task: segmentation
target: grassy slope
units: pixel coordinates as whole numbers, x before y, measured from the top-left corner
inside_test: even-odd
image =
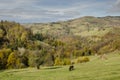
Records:
[[[66,35],[66,32],[70,31],[69,32],[68,34],[71,34],[81,36],[103,36],[110,31],[112,31],[110,30],[114,27],[118,27],[120,26],[120,22],[119,21],[120,17],[119,16],[117,17],[101,17],[101,18],[89,16],[88,18],[87,16],[85,17],[79,18],[71,20],[61,22],[47,23],[42,24],[44,23],[28,24],[24,24],[25,27],[30,27],[32,29],[34,33],[40,32],[41,33],[48,33],[53,35],[58,34]],[[89,24],[89,28],[90,32],[88,32],[88,26]],[[103,29],[105,30],[102,30]]]
[[[54,67],[50,67],[48,68],[42,67],[41,70],[38,70],[34,68],[20,69],[14,69],[10,70],[0,71],[0,80],[119,80],[120,78],[120,62],[119,62],[120,60],[120,52],[116,52],[115,53],[115,54],[111,54],[107,55],[108,60],[104,60],[98,59],[98,56],[91,56],[90,59],[91,61],[86,63],[76,64],[75,66],[75,70],[70,72],[69,70],[68,72],[68,67],[70,66]],[[118,55],[117,53],[118,53],[119,53]]]

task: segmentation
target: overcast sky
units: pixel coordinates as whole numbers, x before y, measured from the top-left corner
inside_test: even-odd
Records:
[[[84,16],[94,16],[98,17],[105,16],[120,16],[120,0],[0,0],[0,20],[5,20],[14,21],[22,23],[42,22],[49,22],[56,21],[67,20],[77,18]]]

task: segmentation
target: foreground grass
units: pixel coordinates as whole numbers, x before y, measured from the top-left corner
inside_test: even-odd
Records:
[[[118,54],[109,54],[111,55],[107,55],[108,60],[102,60],[95,56],[91,56],[90,59],[91,61],[86,63],[76,64],[75,66],[75,70],[71,71],[68,71],[68,67],[70,66],[53,67],[43,67],[39,70],[38,70],[34,68],[20,69],[16,69],[0,71],[0,80],[120,80],[120,55]]]

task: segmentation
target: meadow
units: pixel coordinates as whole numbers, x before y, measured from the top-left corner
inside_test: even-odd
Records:
[[[0,72],[0,80],[120,80],[120,52],[113,52],[115,53],[108,54],[106,55],[107,59],[106,60],[104,59],[100,59],[99,56],[89,56],[90,60],[89,62],[76,64],[74,65],[75,69],[76,70],[70,71],[68,70],[69,66],[70,65],[65,66],[61,66],[47,67],[43,67],[42,65],[41,69],[37,70],[36,68],[32,68],[18,69],[2,70]]]

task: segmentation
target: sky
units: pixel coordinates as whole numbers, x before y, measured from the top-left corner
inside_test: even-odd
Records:
[[[22,23],[35,23],[50,22],[63,21],[68,20],[85,16],[93,16],[97,17],[110,16],[120,16],[120,0],[0,0],[0,20],[5,20],[14,21]]]

